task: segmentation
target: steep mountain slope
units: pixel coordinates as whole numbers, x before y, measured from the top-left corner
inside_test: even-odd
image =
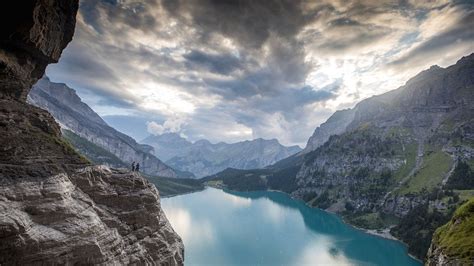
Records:
[[[146,138],[141,141],[141,143],[149,145],[153,147],[155,155],[159,158],[166,162],[176,156],[180,157],[185,155],[193,145],[193,143],[180,136],[179,134],[173,133],[166,133],[159,135],[150,135]]]
[[[294,196],[303,197],[309,193],[316,195],[313,201],[324,194],[324,204],[314,204],[326,208],[331,206],[333,210],[342,211],[346,202],[355,207],[354,211],[375,211],[380,209],[400,217],[425,200],[421,195],[446,182],[448,175],[454,168],[457,161],[461,159],[469,161],[474,157],[473,145],[474,139],[474,54],[460,60],[454,65],[445,69],[434,67],[420,73],[398,89],[360,102],[354,109],[354,118],[346,127],[346,132],[329,138],[323,145],[305,156],[305,160],[296,177],[299,189],[294,192]]]
[[[47,77],[42,77],[33,87],[28,97],[29,102],[50,112],[62,127],[91,142],[111,153],[121,160],[125,165],[129,165],[134,161],[140,163],[143,172],[152,175],[156,175],[166,177],[177,177],[176,172],[154,156],[150,152],[153,148],[149,146],[139,144],[132,138],[112,128],[86,104],[77,95],[74,90],[68,87],[64,84],[51,82]],[[118,167],[124,165],[120,164],[112,166]]]
[[[129,168],[123,162],[114,155],[104,149],[66,129],[62,129],[62,136],[64,140],[72,144],[75,149],[81,154],[83,155],[93,163],[97,165],[117,166],[121,168]],[[159,191],[161,196],[169,196],[186,193],[197,191],[204,189],[203,183],[195,179],[193,175],[190,175],[189,178],[185,178],[186,173],[178,173],[184,178],[169,178],[156,176],[152,176],[143,174],[147,180],[154,184]]]
[[[474,262],[474,239],[473,235],[474,229],[474,197],[457,209],[450,221],[436,230],[429,252],[428,252],[426,265],[472,265]]]
[[[304,154],[312,151],[316,149],[322,145],[328,140],[330,136],[342,134],[346,131],[348,125],[353,121],[356,110],[356,108],[352,109],[348,109],[337,111],[325,122],[315,129],[313,135],[309,138],[306,146],[302,152]]]
[[[60,127],[47,111],[26,103],[26,98],[32,85],[42,76],[47,65],[58,60],[62,51],[72,38],[78,6],[78,0],[46,1],[33,0],[14,2],[0,2],[3,22],[0,37],[0,229],[0,265],[11,265],[138,264],[183,265],[183,248],[181,238],[173,231],[162,210],[156,189],[139,174],[126,171],[109,169],[102,166],[92,167],[61,138]]]
[[[398,89],[363,101],[355,106],[353,120],[345,126],[345,132],[332,136],[324,144],[305,155],[304,162],[296,176],[297,188],[292,195],[303,199],[313,206],[331,210],[342,214],[351,223],[370,228],[383,227],[392,224],[401,224],[392,229],[392,233],[409,243],[410,252],[424,259],[431,236],[431,232],[449,215],[450,211],[457,203],[443,187],[448,181],[459,161],[465,161],[471,165],[474,161],[474,92],[474,54],[460,59],[456,64],[445,69],[436,66],[420,73]],[[415,218],[417,230],[408,235],[402,228],[412,222]]]
[[[113,154],[89,141],[66,129],[61,129],[62,137],[69,143],[81,154],[84,156],[94,164],[99,165],[106,165],[110,167],[127,168],[128,166]]]
[[[262,168],[294,154],[302,150],[297,146],[286,147],[282,145],[275,139],[270,140],[258,139],[229,144],[221,142],[216,144],[213,144],[206,140],[202,140],[192,143],[174,133],[168,133],[158,136],[150,136],[141,142],[154,146],[157,156],[161,155],[169,159],[165,162],[176,169],[193,173],[198,177],[204,177],[218,172],[227,168],[246,169],[251,169]]]
[[[362,101],[353,108],[337,112],[316,130],[304,151],[276,163],[263,170],[232,171],[228,170],[208,177],[203,180],[211,185],[223,186],[238,190],[278,189],[290,193],[294,197],[304,200],[308,205],[325,209],[341,214],[348,222],[364,228],[379,229],[396,226],[390,231],[408,244],[410,252],[421,259],[425,257],[434,229],[444,223],[464,195],[472,195],[472,181],[464,182],[474,165],[474,53],[461,59],[455,64],[445,69],[435,66],[417,75],[400,88]]]

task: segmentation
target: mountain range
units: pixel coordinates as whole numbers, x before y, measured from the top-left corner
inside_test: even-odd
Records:
[[[193,143],[174,133],[151,135],[138,144],[132,139],[135,148],[151,156],[160,158],[176,170],[194,173],[203,184],[238,190],[255,190],[274,189],[286,192],[310,205],[341,214],[349,223],[363,228],[387,230],[408,244],[410,252],[420,258],[425,258],[430,244],[432,235],[437,227],[449,221],[451,215],[463,200],[472,197],[473,183],[464,180],[471,177],[459,173],[472,173],[474,161],[474,53],[459,60],[456,64],[446,68],[434,66],[420,73],[395,90],[363,100],[353,108],[337,111],[325,122],[315,129],[304,150],[294,147],[285,147],[276,140],[259,139],[231,144],[223,143],[213,144],[204,139]],[[66,98],[73,101],[62,99],[60,92],[53,96],[47,90],[53,86],[68,91],[66,85],[53,83],[43,78],[30,95],[30,101],[49,110],[61,124],[65,135],[74,134],[69,140],[72,144],[74,137],[86,139],[123,161],[118,153],[100,141],[105,133],[92,135],[97,124],[101,131],[105,124],[107,133],[110,129],[103,120],[70,92]],[[109,155],[94,151],[103,158],[114,159]],[[86,154],[92,150],[90,145],[80,152]]]
[[[150,146],[137,143],[134,139],[118,131],[111,127],[96,113],[86,104],[82,101],[75,91],[64,84],[51,82],[48,77],[45,76],[36,83],[31,90],[28,96],[28,102],[50,112],[61,127],[64,133],[63,136],[67,137],[78,149],[90,159],[99,164],[105,164],[116,167],[130,166],[133,161],[140,163],[142,171],[147,174],[165,177],[178,177],[177,173],[170,167],[165,164],[150,152],[154,149]]]
[[[200,140],[193,143],[185,139],[176,133],[167,133],[160,135],[151,135],[140,142],[154,147],[155,155],[163,160],[173,168],[193,173],[197,177],[202,177],[214,174],[227,168],[246,169],[250,169],[263,168],[292,155],[302,150],[297,146],[286,147],[280,144],[277,139],[266,140],[261,138],[257,139],[244,141],[230,144],[222,142],[214,144],[206,140]]]
[[[61,127],[64,137],[82,154],[97,164],[103,164],[115,167],[128,167],[134,161],[140,163],[142,171],[147,174],[164,177],[204,177],[221,171],[227,168],[248,169],[263,168],[302,150],[297,146],[285,147],[275,139],[270,140],[258,139],[230,144],[222,142],[213,144],[206,140],[200,140],[193,143],[183,138],[178,133],[167,133],[157,136],[151,135],[139,143],[127,135],[116,130],[108,124],[84,102],[80,98],[73,89],[62,83],[51,82],[48,77],[44,76],[33,87],[28,96],[28,102],[50,112]]]
[[[349,222],[357,226],[370,229],[392,228],[391,233],[408,244],[410,252],[423,259],[427,252],[433,232],[439,226],[448,221],[455,208],[464,200],[472,196],[472,175],[458,173],[471,173],[474,166],[474,54],[462,58],[455,64],[446,68],[434,66],[420,73],[395,90],[363,100],[353,108],[335,112],[329,119],[315,130],[304,150],[264,169],[246,171],[229,169],[202,179],[209,184],[237,190],[251,190],[274,189],[290,193],[293,197],[304,200],[309,205],[341,214]]]

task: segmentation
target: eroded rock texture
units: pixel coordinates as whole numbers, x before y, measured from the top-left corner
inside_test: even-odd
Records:
[[[62,128],[70,130],[79,136],[103,148],[114,155],[123,162],[119,167],[128,166],[134,161],[140,164],[142,171],[146,174],[173,178],[177,177],[175,171],[169,167],[151,153],[150,152],[153,148],[147,145],[143,145],[138,143],[132,138],[118,131],[111,127],[96,113],[85,103],[83,102],[73,89],[69,88],[66,84],[52,82],[46,77],[44,77],[36,83],[28,96],[28,102],[34,105],[44,109],[51,113],[58,123],[60,123]]]
[[[138,174],[108,168],[103,165],[81,169],[71,175],[61,174],[42,179],[24,179],[20,182],[3,180],[0,190],[0,222],[2,230],[0,232],[0,264],[16,264],[20,265],[37,263],[50,264],[102,263],[111,264],[115,263],[124,264],[136,263],[178,265],[183,263],[183,245],[178,235],[173,231],[160,206],[159,194],[156,188]]]
[[[0,265],[13,265],[140,264],[183,265],[183,243],[171,227],[160,206],[158,191],[138,174],[97,166],[93,167],[62,140],[59,126],[48,112],[26,103],[26,97],[33,83],[43,76],[47,64],[57,61],[63,49],[73,37],[78,0],[26,0],[22,1],[3,1],[0,5],[0,115]]]
[[[75,21],[78,5],[78,1],[27,0],[25,1],[3,1],[0,5],[0,78],[0,172],[1,178],[42,177],[63,172],[70,168],[83,166],[86,162],[64,143],[60,139],[60,132],[59,127],[50,114],[38,108],[26,104],[26,97],[32,85],[42,76],[47,65],[58,60],[62,51],[73,37]]]
[[[78,1],[70,0],[65,1],[43,0],[25,0],[23,1],[3,1],[0,5],[0,21],[2,26],[0,30],[0,89],[2,97],[6,96],[25,101],[30,88],[37,80],[43,76],[46,66],[50,63],[57,62],[62,51],[71,40],[74,32],[76,14],[78,7]]]

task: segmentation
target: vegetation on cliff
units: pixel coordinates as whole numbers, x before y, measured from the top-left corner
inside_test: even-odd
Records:
[[[432,249],[440,249],[443,254],[449,258],[449,260],[454,260],[458,261],[462,264],[470,264],[473,262],[474,254],[474,198],[472,198],[462,205],[455,211],[453,216],[449,222],[437,229],[433,236],[433,245]]]
[[[92,162],[99,165],[102,164],[114,167],[127,167],[127,165],[117,157],[113,154],[99,146],[98,146],[84,138],[81,137],[71,131],[63,129],[62,132],[62,137],[73,146],[75,150],[83,155]]]
[[[449,179],[446,185],[447,188],[465,190],[474,189],[474,173],[468,163],[464,162],[465,161],[460,161],[455,168],[453,173]]]
[[[408,244],[408,249],[410,253],[421,259],[425,257],[430,245],[433,232],[441,225],[448,221],[453,209],[450,209],[447,214],[434,209],[430,209],[428,205],[424,204],[425,205],[418,206],[409,212],[401,221],[397,226],[391,229],[391,234]]]

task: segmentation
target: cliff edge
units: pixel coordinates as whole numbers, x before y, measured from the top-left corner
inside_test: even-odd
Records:
[[[60,127],[48,112],[25,103],[30,87],[42,76],[47,65],[58,60],[62,51],[73,37],[78,0],[49,1],[45,0],[30,0],[18,2],[6,1],[0,4],[0,20],[3,25],[0,30],[0,259],[0,265],[51,264],[140,264],[183,265],[183,245],[179,236],[173,231],[160,206],[159,195],[155,187],[138,174],[92,165],[61,139]]]
[[[427,255],[427,260],[425,264],[430,266],[439,265],[474,265],[474,240],[473,236],[474,228],[474,198],[471,198],[470,200],[459,207],[455,212],[451,220],[446,224],[438,228],[433,236],[433,239]]]

